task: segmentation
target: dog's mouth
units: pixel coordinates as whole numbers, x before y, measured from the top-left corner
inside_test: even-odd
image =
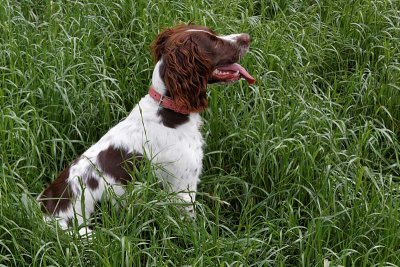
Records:
[[[228,83],[237,81],[243,78],[250,84],[254,84],[255,80],[241,65],[237,63],[232,63],[234,64],[230,64],[218,67],[213,71],[211,79],[214,81],[219,82],[224,82]]]

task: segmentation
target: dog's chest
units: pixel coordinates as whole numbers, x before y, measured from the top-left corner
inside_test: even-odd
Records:
[[[126,149],[128,153],[134,154],[140,154],[146,157],[150,162],[156,166],[158,174],[169,180],[174,178],[187,179],[187,177],[197,181],[202,169],[203,149],[204,142],[200,129],[202,124],[202,120],[199,114],[191,114],[188,121],[176,127],[167,127],[162,123],[160,118],[157,114],[158,107],[152,105],[152,99],[149,103],[145,97],[140,103],[144,111],[141,113],[137,105],[128,117],[110,130],[103,138],[86,153],[95,159],[98,153],[110,146]]]
[[[147,133],[147,139],[148,146],[146,146],[151,154],[158,159],[158,162],[165,161],[171,163],[191,165],[200,165],[203,155],[203,145],[204,143],[203,138],[200,132],[201,118],[198,116],[191,118],[189,122],[176,128],[169,128],[160,124],[154,125],[154,128],[146,129]]]

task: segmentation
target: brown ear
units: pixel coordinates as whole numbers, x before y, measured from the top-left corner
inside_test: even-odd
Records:
[[[163,54],[164,74],[163,79],[167,89],[168,89],[172,99],[174,99],[178,106],[185,108],[193,112],[198,112],[204,110],[207,106],[207,102],[206,89],[208,81],[208,78],[212,71],[211,64],[207,58],[203,57],[196,44],[191,39],[187,39],[184,43],[179,44],[179,46],[171,47]]]
[[[154,58],[156,62],[160,60],[162,55],[165,51],[165,44],[168,38],[172,35],[173,31],[172,29],[167,29],[158,35],[151,45],[151,50]]]
[[[172,35],[186,30],[188,26],[189,25],[183,24],[179,25],[178,25],[173,28],[168,28],[163,31],[157,35],[156,39],[152,42],[151,47],[152,53],[154,58],[156,62],[160,60],[162,56],[165,52],[166,46],[166,44],[168,40]]]

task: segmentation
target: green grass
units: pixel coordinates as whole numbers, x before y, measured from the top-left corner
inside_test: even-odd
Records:
[[[400,7],[399,1],[291,1],[282,0],[260,1],[124,1],[4,1],[0,6],[0,265],[5,266],[254,266],[323,266],[324,261],[332,266],[399,266],[400,262]],[[100,208],[103,223],[95,229],[95,242],[87,242],[45,225],[35,201],[37,194],[68,164],[127,114],[148,89],[153,66],[149,50],[150,43],[163,28],[188,21],[209,26],[221,33],[248,32],[253,38],[251,50],[242,63],[258,80],[252,87],[243,82],[227,86],[209,86],[210,107],[204,114],[203,132],[207,143],[203,174],[197,204],[197,219],[192,222],[181,218],[180,208],[171,203],[171,196],[160,189],[151,174],[138,175],[138,182],[129,186],[126,208],[117,212],[105,205]]]

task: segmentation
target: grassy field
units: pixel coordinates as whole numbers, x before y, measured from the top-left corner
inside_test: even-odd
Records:
[[[400,266],[400,2],[392,0],[368,1],[297,1],[293,0],[245,1],[230,0],[150,1],[119,0],[115,1],[19,1],[3,0],[0,7],[0,266],[324,266]],[[252,87],[243,82],[227,86],[215,85],[209,87],[210,108],[204,114],[203,132],[207,143],[203,174],[197,201],[197,219],[193,222],[181,218],[180,209],[170,202],[171,196],[160,189],[151,173],[142,173],[128,189],[126,207],[118,212],[104,205],[98,209],[103,222],[95,228],[95,242],[90,242],[45,225],[35,201],[38,193],[68,164],[127,114],[148,89],[153,66],[149,48],[150,43],[163,28],[190,21],[196,24],[207,25],[221,33],[248,32],[253,38],[251,50],[241,64],[258,80]]]

